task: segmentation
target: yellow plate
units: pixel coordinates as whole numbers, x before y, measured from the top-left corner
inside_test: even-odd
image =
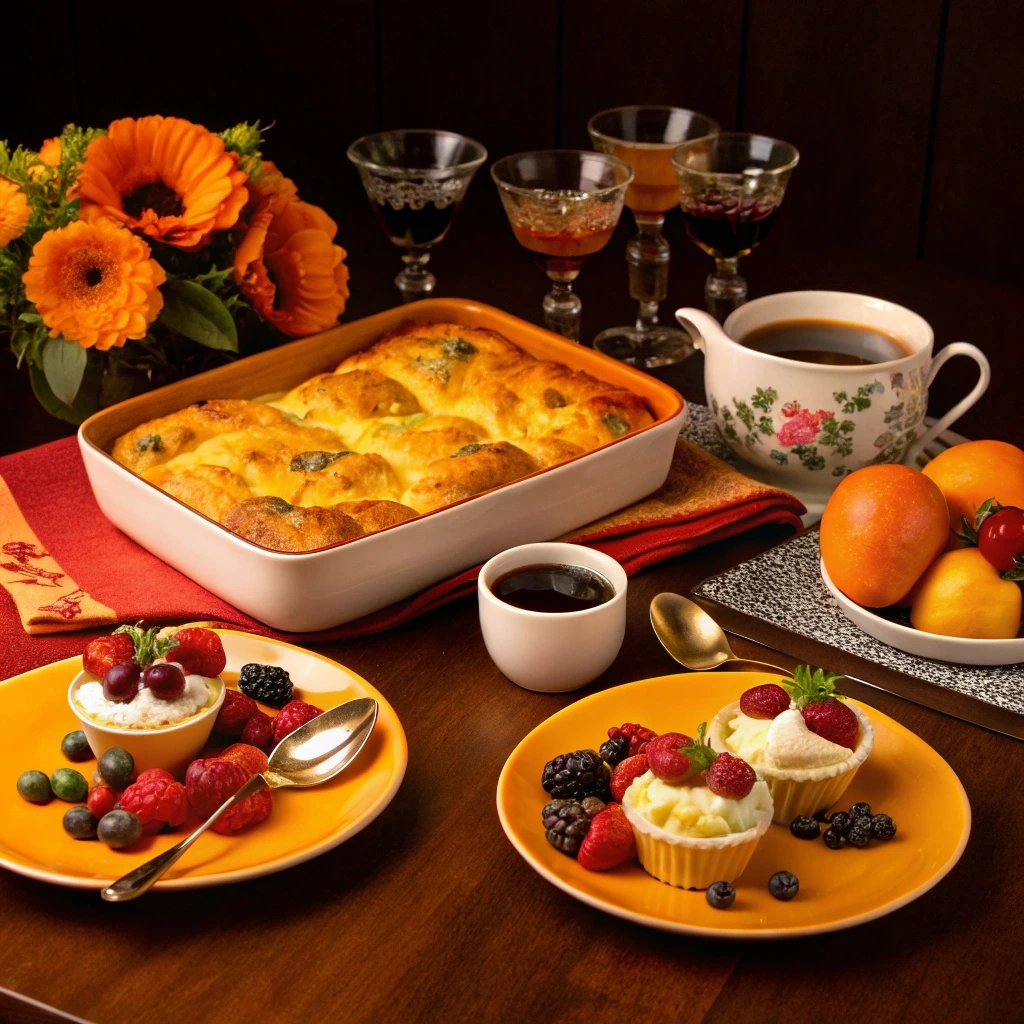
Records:
[[[368,825],[390,802],[401,784],[408,759],[405,734],[395,712],[382,695],[362,678],[329,659],[282,642],[236,631],[220,630],[230,673],[250,661],[285,667],[302,698],[326,710],[356,697],[370,696],[379,702],[376,728],[355,762],[334,780],[312,789],[276,791],[271,817],[240,836],[230,837],[208,831],[167,873],[156,889],[180,889],[225,884],[262,876],[299,864],[335,847]],[[65,886],[98,889],[178,842],[187,832],[183,829],[141,840],[128,851],[114,851],[97,841],[76,841],[65,834],[60,820],[70,805],[56,799],[44,806],[27,803],[15,791],[19,773],[34,768],[50,773],[59,766],[74,767],[90,778],[97,764],[92,760],[72,766],[60,752],[61,737],[80,726],[67,705],[67,689],[72,676],[81,669],[81,658],[71,658],[0,682],[0,865],[19,874]]]
[[[610,726],[637,721],[657,732],[678,731],[690,734],[749,687],[780,678],[763,672],[690,673],[643,680],[593,694],[553,715],[524,738],[508,758],[497,785],[497,810],[506,835],[525,860],[544,878],[584,903],[628,920],[672,932],[742,939],[764,939],[823,933],[847,928],[888,914],[928,891],[953,868],[965,848],[970,830],[970,804],[956,774],[930,746],[894,720],[861,704],[875,727],[875,747],[843,797],[842,807],[863,800],[894,818],[899,832],[889,843],[874,841],[865,849],[828,850],[821,841],[797,840],[786,827],[773,825],[759,843],[748,868],[736,883],[737,899],[729,910],[712,909],[702,893],[677,889],[654,879],[636,861],[607,872],[590,872],[546,843],[539,814],[548,797],[539,783],[544,764],[559,753],[582,748],[598,748]],[[792,871],[800,880],[799,895],[788,903],[775,900],[766,889],[769,876],[782,869]]]

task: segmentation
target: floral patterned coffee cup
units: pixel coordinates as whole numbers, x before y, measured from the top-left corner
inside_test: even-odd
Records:
[[[976,346],[960,341],[946,346],[933,358],[933,331],[927,322],[912,311],[884,300],[850,293],[823,291],[797,291],[763,297],[738,307],[722,325],[702,310],[679,308],[675,317],[705,355],[705,389],[719,432],[740,458],[760,470],[759,476],[780,486],[809,491],[830,492],[843,476],[867,465],[901,461],[945,430],[980,398],[991,380],[988,360]],[[745,347],[737,341],[764,325],[800,319],[825,319],[876,328],[902,340],[910,354],[889,361],[862,365],[829,365],[798,361]],[[923,429],[928,387],[945,361],[962,354],[977,361],[981,376],[971,392],[928,429]]]

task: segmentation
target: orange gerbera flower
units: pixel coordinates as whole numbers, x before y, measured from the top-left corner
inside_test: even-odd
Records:
[[[36,243],[23,279],[27,295],[50,330],[50,336],[103,350],[123,346],[128,339],[142,339],[164,304],[159,287],[165,280],[165,271],[150,257],[151,251],[145,241],[110,220],[100,220],[94,223],[79,221],[48,232]]]
[[[56,167],[60,165],[62,154],[61,142],[59,137],[51,137],[43,142],[38,155],[43,164],[50,167]]]
[[[94,139],[88,147],[78,184],[82,218],[91,222],[104,217],[116,220],[150,237],[182,249],[201,248],[212,231],[232,228],[248,198],[245,174],[239,167],[237,157],[225,150],[223,141],[215,134],[184,119],[156,115],[137,119],[127,118],[112,122],[107,135]]]
[[[0,247],[3,247],[23,234],[31,215],[31,210],[25,195],[17,184],[4,176],[0,176]]]
[[[321,208],[293,199],[275,214],[269,204],[254,216],[248,233],[236,255],[235,278],[257,312],[282,333],[294,337],[315,333],[333,325],[344,310],[348,296],[348,270],[344,262],[345,251],[333,243],[338,226]]]

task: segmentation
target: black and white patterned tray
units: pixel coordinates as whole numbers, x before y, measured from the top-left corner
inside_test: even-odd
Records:
[[[820,578],[818,533],[815,529],[801,534],[737,566],[707,580],[693,590],[694,595],[889,669],[1017,714],[1024,714],[1024,665],[997,667],[975,667],[933,661],[903,652],[865,634],[846,618]]]

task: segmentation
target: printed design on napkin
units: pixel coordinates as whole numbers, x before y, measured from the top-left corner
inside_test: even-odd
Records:
[[[25,631],[30,634],[50,633],[119,622],[115,611],[95,600],[72,579],[68,576],[35,535],[17,504],[6,482],[0,476],[0,583],[13,600]]]

